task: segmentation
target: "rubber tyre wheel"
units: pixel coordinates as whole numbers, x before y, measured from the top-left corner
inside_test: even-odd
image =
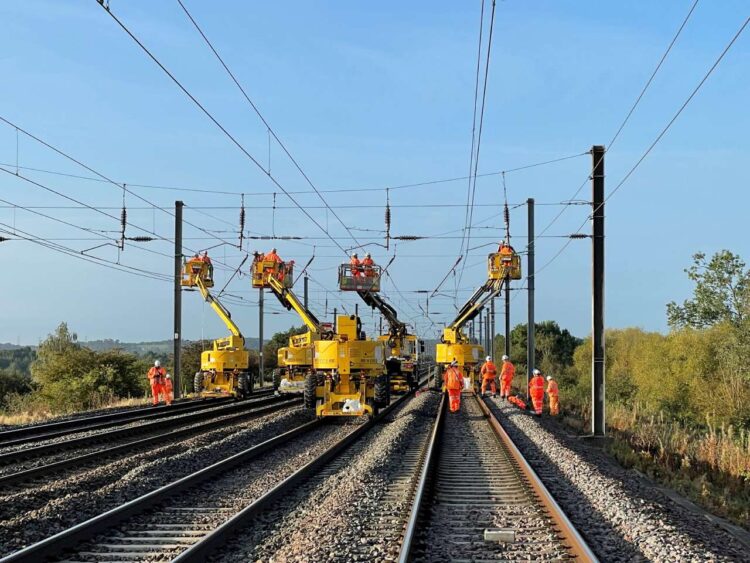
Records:
[[[374,392],[374,401],[375,405],[382,408],[388,406],[390,403],[390,377],[386,375],[376,377]]]
[[[315,373],[307,373],[305,377],[304,396],[304,408],[315,411],[317,401],[316,394],[317,382],[317,377]]]
[[[277,368],[273,372],[273,386],[274,390],[278,390],[280,386],[282,378],[282,370]]]
[[[251,394],[249,373],[240,373],[238,377],[238,398],[244,399],[249,397]]]
[[[202,392],[203,388],[203,373],[201,372],[202,373],[197,373],[194,375],[193,388],[194,392],[197,394]]]

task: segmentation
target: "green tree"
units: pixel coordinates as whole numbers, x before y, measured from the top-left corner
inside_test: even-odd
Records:
[[[136,356],[119,350],[114,350],[98,353],[82,346],[78,343],[76,334],[71,332],[65,322],[61,323],[53,334],[40,344],[37,354],[37,358],[31,366],[32,379],[36,385],[38,398],[54,411],[61,412],[95,407],[117,398],[141,394],[146,388],[145,363]]]
[[[702,329],[724,322],[728,322],[736,326],[744,325],[750,311],[750,271],[746,270],[744,261],[738,256],[727,250],[718,251],[709,261],[704,253],[693,254],[693,265],[685,270],[690,280],[695,283],[693,298],[685,301],[680,307],[674,301],[667,304],[667,316],[670,327],[676,329],[688,327]]]
[[[307,328],[303,326],[299,327],[292,327],[286,331],[275,333],[268,342],[263,345],[264,367],[266,369],[272,369],[278,367],[277,354],[279,348],[288,346],[289,338],[294,335],[303,334],[307,332]]]

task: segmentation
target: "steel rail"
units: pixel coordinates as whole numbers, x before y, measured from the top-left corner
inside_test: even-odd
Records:
[[[278,397],[272,396],[254,400],[236,402],[226,405],[217,405],[216,410],[201,409],[197,412],[193,412],[178,416],[173,419],[164,421],[160,420],[109,432],[105,432],[38,446],[7,452],[0,454],[0,466],[40,457],[69,449],[105,442],[109,442],[113,440],[157,431],[164,428],[172,427],[208,419],[239,411],[243,411],[268,404],[281,401]]]
[[[296,486],[315,475],[319,469],[341,454],[407,399],[413,396],[414,392],[409,392],[396,400],[374,417],[340,440],[316,458],[305,465],[216,528],[210,533],[181,553],[172,562],[177,563],[202,563],[206,561],[209,555],[224,545],[228,539],[273,502],[292,491]]]
[[[533,490],[546,513],[556,523],[556,532],[570,553],[580,561],[598,562],[598,559],[534,470],[505,430],[498,419],[492,412],[484,400],[474,395],[485,417],[495,434],[507,449],[522,472],[526,480]]]
[[[131,420],[138,420],[149,416],[156,417],[156,415],[169,416],[175,413],[204,408],[209,408],[229,402],[233,399],[208,399],[206,400],[177,402],[171,406],[141,407],[123,412],[112,413],[87,417],[82,417],[70,420],[35,425],[9,430],[0,431],[0,447],[4,447],[61,436],[67,433],[86,431],[92,428],[105,428],[104,423],[109,423],[113,426]]]
[[[193,426],[179,430],[174,430],[101,450],[10,474],[0,476],[0,488],[25,482],[53,474],[70,467],[80,467],[94,460],[102,460],[127,451],[138,449],[143,446],[155,445],[167,441],[172,442],[183,437],[207,432],[211,430],[260,417],[301,403],[302,398],[292,398],[272,404],[205,423],[198,426]]]
[[[199,485],[218,475],[224,475],[227,471],[322,425],[326,419],[317,419],[222,460],[74,526],[0,559],[0,563],[36,563],[50,558],[61,557],[64,551],[93,538],[98,534],[150,509],[179,493]],[[197,543],[181,554],[174,561],[205,561],[205,555],[215,549],[245,521],[301,481],[313,475],[317,469],[343,451],[413,394],[411,392],[401,397],[340,441],[277,485],[261,497],[219,526]]]
[[[444,418],[446,396],[444,392],[438,408],[438,414],[428,443],[423,454],[422,468],[413,493],[412,509],[405,527],[404,536],[398,559],[399,563],[407,563],[419,520],[419,516],[429,483],[429,477],[436,462],[436,452],[439,446],[439,434]]]

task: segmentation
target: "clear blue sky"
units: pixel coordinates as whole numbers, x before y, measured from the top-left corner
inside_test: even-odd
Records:
[[[184,1],[317,188],[386,187],[468,174],[480,2],[376,2],[213,3]],[[282,256],[304,264],[314,252],[311,306],[321,318],[343,304],[351,312],[357,298],[336,292],[336,266],[344,256],[299,210],[273,209],[272,183],[203,116],[94,1],[19,0],[0,4],[0,114],[120,182],[246,192],[247,229],[254,233],[313,237],[276,243]],[[488,173],[582,152],[609,142],[690,7],[689,1],[603,3],[590,1],[506,2],[498,2],[479,170]],[[665,330],[665,303],[689,297],[691,287],[683,272],[694,252],[727,248],[750,260],[750,239],[747,235],[750,72],[750,37],[746,31],[664,139],[607,206],[607,326]],[[0,243],[3,264],[1,341],[35,343],[64,319],[81,337],[156,340],[172,337],[172,288],[169,283],[112,271],[20,240]],[[391,272],[401,294],[387,281],[384,292],[405,318],[414,317],[425,337],[438,332],[418,314],[426,296],[415,290],[433,290],[458,257],[468,182],[461,181],[391,191],[393,234],[446,236],[398,244]],[[607,188],[611,190],[669,120],[748,15],[747,1],[702,1],[607,160]],[[111,8],[264,165],[267,159],[267,133],[175,3],[111,0]],[[537,319],[553,319],[582,337],[590,332],[590,240],[576,241],[537,277]],[[587,156],[506,175],[510,202],[556,203],[569,199],[587,176],[591,160]],[[459,305],[484,278],[484,256],[501,237],[502,189],[497,175],[478,180],[472,250],[457,294]],[[133,188],[134,192],[163,207],[184,199],[186,220],[235,242],[241,196]],[[98,245],[99,237],[24,211],[1,207],[0,222],[79,250]],[[118,217],[123,193],[112,185],[22,170],[28,177]],[[325,193],[330,206],[372,206],[336,210],[349,227],[382,231],[385,191]],[[72,203],[0,171],[0,198],[22,206],[64,206]],[[184,338],[219,337],[226,330],[195,293],[184,294]],[[231,311],[247,335],[257,335],[257,296],[244,276],[230,282]],[[127,195],[129,234],[140,235],[134,224],[172,238],[173,218]],[[20,166],[89,174],[21,135],[18,154]],[[39,208],[41,212],[117,238],[119,222],[89,210]],[[121,256],[122,263],[165,275],[172,272],[171,258],[136,249],[133,242]],[[309,189],[275,145],[271,151],[271,171],[289,191]],[[571,206],[545,234],[562,235],[576,230],[587,216],[587,207]],[[267,335],[299,322],[268,295]],[[443,286],[450,293],[429,303],[436,322],[449,320],[455,309],[453,277]],[[334,218],[318,207],[309,211],[345,248],[354,244]],[[0,163],[16,163],[16,131],[0,125]],[[566,239],[547,238],[537,241],[538,267],[555,255]],[[220,242],[186,225],[186,247],[197,250]],[[525,246],[526,208],[512,211],[514,245]],[[224,245],[213,256],[234,267],[242,260],[240,250]],[[537,205],[537,225],[540,230],[559,212],[559,205]],[[513,301],[512,323],[525,320],[525,292]],[[355,230],[360,242],[383,242],[382,233]],[[112,246],[91,251],[102,259],[118,259]],[[170,255],[169,241],[140,245]],[[321,207],[318,197],[302,194],[299,203]],[[385,250],[372,246],[377,260],[387,261]],[[288,208],[291,202],[279,193],[275,204]],[[268,249],[267,241],[251,241],[251,248]],[[232,272],[218,268],[220,286]],[[372,332],[373,316],[363,314],[368,332]]]

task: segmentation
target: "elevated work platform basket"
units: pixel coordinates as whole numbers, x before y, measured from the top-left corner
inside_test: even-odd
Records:
[[[209,278],[209,267],[208,263],[199,258],[194,258],[184,261],[182,272],[181,286],[188,287],[196,287],[196,281],[199,277],[205,287],[210,288],[214,286],[213,280]]]
[[[522,278],[522,273],[520,256],[514,251],[512,247],[506,246],[501,248],[500,252],[489,254],[488,259],[488,275],[490,279],[497,280],[508,278],[514,280],[518,280]]]
[[[271,260],[258,259],[253,262],[252,269],[252,288],[269,288],[269,277],[273,277],[285,288],[291,288],[294,280],[293,271],[294,261],[284,262],[279,262]]]
[[[376,265],[366,265],[354,266],[350,264],[341,264],[339,268],[339,286],[342,291],[362,291],[379,292],[382,270],[380,266]]]

